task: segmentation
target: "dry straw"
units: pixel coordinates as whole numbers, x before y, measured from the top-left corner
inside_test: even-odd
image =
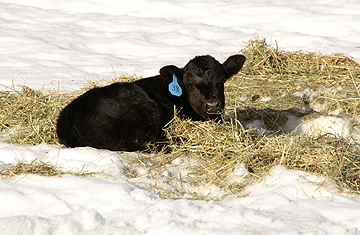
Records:
[[[154,178],[173,160],[184,156],[199,160],[197,164],[187,166],[188,174],[183,176],[181,180],[168,177],[169,184],[181,184],[185,182],[194,187],[205,185],[214,185],[226,191],[228,195],[241,195],[245,187],[268,172],[271,167],[280,164],[292,169],[298,169],[308,172],[328,176],[344,191],[360,193],[360,153],[358,143],[328,134],[314,136],[286,134],[273,131],[285,121],[289,113],[305,116],[313,115],[313,108],[317,111],[316,115],[338,112],[344,115],[359,116],[360,88],[360,64],[350,57],[338,54],[323,55],[319,53],[311,53],[303,51],[291,52],[283,51],[266,43],[265,39],[256,37],[246,43],[245,49],[241,51],[247,58],[247,62],[239,74],[226,83],[226,97],[227,107],[223,122],[210,121],[202,122],[195,122],[177,117],[165,128],[165,133],[169,141],[164,149],[153,144],[146,154],[140,152],[138,157],[127,162],[129,169],[129,178],[136,177],[135,169],[139,164],[146,167],[149,178]],[[33,145],[41,143],[57,144],[55,125],[59,111],[82,91],[63,94],[52,92],[36,91],[26,87],[19,91],[0,91],[0,128],[3,140],[18,144],[29,144]],[[270,132],[263,134],[242,128],[242,122],[261,118]],[[239,182],[227,181],[228,177],[239,163],[244,163],[250,175]],[[167,188],[160,189],[153,186],[162,197],[179,198],[185,193],[180,191],[174,192]],[[206,198],[194,194],[193,199],[202,199]]]
[[[241,191],[243,187],[243,182],[229,184],[227,177],[232,174],[233,169],[240,163],[244,163],[252,177],[247,179],[247,183],[260,178],[273,167],[280,164],[290,168],[327,176],[334,180],[340,188],[360,193],[360,158],[359,147],[333,135],[322,135],[316,136],[287,134],[266,136],[260,134],[252,130],[245,130],[239,125],[211,121],[203,122],[194,122],[176,117],[166,130],[168,138],[172,139],[170,146],[172,150],[170,154],[175,157],[186,155],[201,159],[202,164],[191,166],[193,174],[191,183],[195,186],[206,182],[210,182],[218,186],[227,188],[233,192]]]
[[[50,176],[54,177],[55,176],[60,177],[64,174],[72,174],[80,176],[92,176],[96,173],[85,171],[74,171],[76,172],[68,171],[64,171],[55,166],[45,162],[39,161],[36,160],[36,159],[30,162],[26,162],[20,161],[15,164],[6,164],[1,166],[0,171],[0,175],[2,178],[6,178],[19,175],[32,174],[46,176]]]
[[[51,165],[43,162],[39,162],[35,160],[31,161],[33,162],[27,163],[23,162],[19,162],[16,164],[7,166],[3,166],[1,167],[6,169],[0,169],[0,174],[3,178],[24,174],[32,174],[48,176],[61,176],[64,172],[61,171],[54,166]]]
[[[55,131],[55,128],[57,116],[62,108],[69,102],[69,99],[74,95],[58,95],[50,92],[44,93],[40,91],[34,90],[27,87],[22,87],[20,91],[4,91],[0,92],[0,129],[4,134],[9,133],[14,133],[10,135],[10,142],[17,144],[29,144],[34,145],[42,143],[57,144],[57,139]]]

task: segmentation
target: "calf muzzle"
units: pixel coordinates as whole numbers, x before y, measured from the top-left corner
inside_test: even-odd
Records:
[[[222,108],[221,104],[219,100],[211,99],[213,100],[209,100],[205,102],[205,106],[204,108],[206,113],[209,114],[218,114],[222,111],[223,107]]]

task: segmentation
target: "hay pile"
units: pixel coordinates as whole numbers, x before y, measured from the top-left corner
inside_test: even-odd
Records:
[[[31,161],[33,162],[28,163],[22,162],[18,162],[17,164],[13,165],[7,165],[1,167],[5,169],[0,169],[0,173],[1,177],[5,178],[18,175],[25,174],[32,174],[48,176],[60,176],[65,173],[61,171],[54,166],[51,165],[43,162],[39,162],[35,160]]]
[[[95,175],[95,173],[86,171],[78,171],[74,172],[68,171],[64,171],[53,165],[41,161],[37,161],[37,159],[36,159],[28,163],[29,162],[25,162],[21,161],[15,164],[11,165],[7,164],[1,166],[0,169],[0,177],[4,178],[8,178],[13,176],[29,174],[32,174],[45,176],[60,177],[64,174],[73,174],[79,176],[91,176]]]
[[[238,75],[229,82],[226,83],[226,93],[228,109],[236,108],[243,109],[248,107],[267,108],[272,108],[278,110],[284,110],[298,108],[302,108],[304,103],[310,103],[310,107],[325,114],[335,110],[352,115],[360,115],[360,108],[359,104],[360,96],[360,64],[348,56],[336,54],[323,55],[319,53],[301,51],[293,52],[282,51],[267,44],[265,39],[260,39],[256,37],[252,40],[248,41],[246,47],[241,51],[247,58],[245,65]],[[294,93],[299,94],[294,97]]]
[[[205,182],[214,184],[219,187],[228,189],[233,193],[241,194],[243,188],[254,180],[259,179],[273,167],[280,164],[290,168],[327,176],[335,181],[340,188],[354,192],[360,193],[360,155],[358,146],[350,144],[347,140],[330,135],[311,136],[307,135],[293,135],[289,134],[265,136],[252,130],[246,130],[239,125],[211,121],[203,122],[194,122],[187,120],[182,120],[176,117],[166,130],[168,137],[177,141],[171,141],[170,146],[172,150],[170,154],[174,157],[189,156],[200,159],[201,164],[190,166],[191,173],[183,179],[191,183],[194,187],[198,187]],[[241,182],[229,182],[228,177],[232,175],[234,169],[239,163],[244,163],[250,175]]]
[[[213,121],[195,122],[175,117],[164,130],[170,143],[163,149],[155,144],[150,146],[146,153],[140,153],[135,157],[124,157],[123,162],[128,168],[128,180],[138,181],[139,185],[148,188],[163,197],[175,198],[208,199],[205,188],[217,187],[224,191],[223,195],[242,195],[244,188],[267,173],[271,167],[280,164],[292,169],[297,169],[330,177],[343,191],[360,193],[360,154],[358,140],[351,141],[328,134],[315,136],[278,133],[274,131],[263,134],[250,129],[244,129],[242,123],[254,119],[262,119],[269,130],[274,130],[285,121],[289,112],[302,116],[320,115],[337,114],[347,115],[356,117],[360,115],[360,65],[349,57],[336,54],[326,55],[301,51],[295,52],[282,51],[266,43],[266,39],[255,38],[247,42],[245,49],[239,52],[247,56],[247,61],[240,73],[225,84],[227,105],[223,123]],[[35,91],[25,87],[20,91],[0,91],[0,128],[3,140],[18,144],[29,144],[33,145],[41,143],[56,144],[55,124],[59,111],[75,97],[84,91],[62,94],[54,92]],[[239,163],[245,165],[247,173],[240,181],[228,180]],[[178,160],[182,165],[182,174],[175,175],[166,173],[171,164]],[[178,159],[192,159],[187,164]],[[151,181],[157,179],[161,181]]]
[[[54,144],[58,144],[56,133],[56,122],[58,114],[65,105],[69,103],[71,98],[74,98],[76,94],[61,95],[50,92],[44,92],[32,89],[28,87],[23,87],[18,91],[0,91],[0,130],[2,133],[0,140],[1,141],[8,139],[11,143],[18,144],[29,144],[34,145],[42,143]]]

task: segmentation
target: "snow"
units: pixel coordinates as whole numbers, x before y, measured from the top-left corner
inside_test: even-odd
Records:
[[[66,169],[102,170],[102,174],[91,177],[82,177],[71,175],[65,175],[61,177],[47,177],[34,175],[22,176],[0,180],[0,231],[4,234],[142,234],[250,234],[258,233],[279,234],[358,234],[360,221],[360,200],[331,193],[331,185],[319,187],[319,183],[326,185],[327,178],[299,171],[289,170],[281,166],[275,167],[265,179],[247,189],[249,194],[245,197],[221,201],[191,201],[183,199],[177,200],[163,199],[122,179],[118,176],[123,170],[123,165],[116,160],[122,155],[117,153],[86,148],[72,149],[61,149],[57,146],[52,146],[44,144],[32,147],[22,147],[9,144],[1,144],[1,156],[9,156],[1,162],[10,163],[17,159],[33,159],[37,157]],[[236,176],[244,177],[245,171],[240,164],[235,171]]]
[[[170,2],[161,0],[139,1],[88,0],[84,1],[30,0],[1,0],[0,5],[1,9],[0,18],[2,27],[0,52],[1,70],[0,79],[4,85],[29,85],[40,88],[44,85],[48,89],[74,90],[84,86],[87,79],[109,79],[114,77],[113,69],[117,73],[125,72],[148,76],[155,75],[162,66],[169,64],[184,65],[196,55],[210,54],[222,61],[243,47],[242,42],[250,39],[255,33],[272,40],[276,39],[281,49],[320,51],[324,53],[344,53],[359,59],[360,53],[358,40],[360,30],[359,19],[360,5],[355,1],[307,1],[303,2],[289,1],[194,1],[188,2],[174,1]]]
[[[251,39],[255,33],[279,44],[280,49],[319,51],[323,53],[344,53],[360,60],[360,3],[355,0],[337,0],[300,1],[278,0],[233,1],[201,0],[190,1],[138,0],[134,1],[94,0],[0,0],[0,89],[9,89],[24,85],[34,88],[54,89],[63,92],[84,87],[89,79],[107,81],[124,72],[144,76],[156,75],[162,66],[172,64],[183,66],[196,55],[210,54],[221,61],[243,48],[242,42]],[[199,201],[163,199],[124,177],[126,167],[121,161],[127,154],[86,148],[62,149],[58,146],[44,144],[31,147],[0,143],[0,165],[37,159],[71,171],[84,170],[99,172],[96,176],[86,178],[68,174],[61,177],[48,177],[32,175],[14,177],[10,179],[0,179],[0,234],[7,234],[343,234],[360,234],[360,198],[337,194],[332,185],[326,178],[277,166],[263,180],[247,188],[248,196],[217,201]],[[355,117],[341,117],[334,115],[305,120],[294,117],[284,127],[291,131],[301,124],[297,130],[303,132],[329,132],[339,136],[360,138],[359,131],[350,125]],[[166,174],[178,175],[184,173],[181,164],[191,164],[191,158],[169,164]],[[247,172],[243,165],[238,165],[229,179],[235,181],[246,177]],[[317,96],[311,91],[303,91],[305,95],[311,98]],[[216,198],[217,188],[208,188]],[[262,128],[262,124],[255,120],[254,125]]]

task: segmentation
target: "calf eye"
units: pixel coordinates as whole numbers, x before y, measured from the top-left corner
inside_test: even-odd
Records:
[[[187,84],[190,89],[195,89],[196,88],[193,84],[189,83]]]

